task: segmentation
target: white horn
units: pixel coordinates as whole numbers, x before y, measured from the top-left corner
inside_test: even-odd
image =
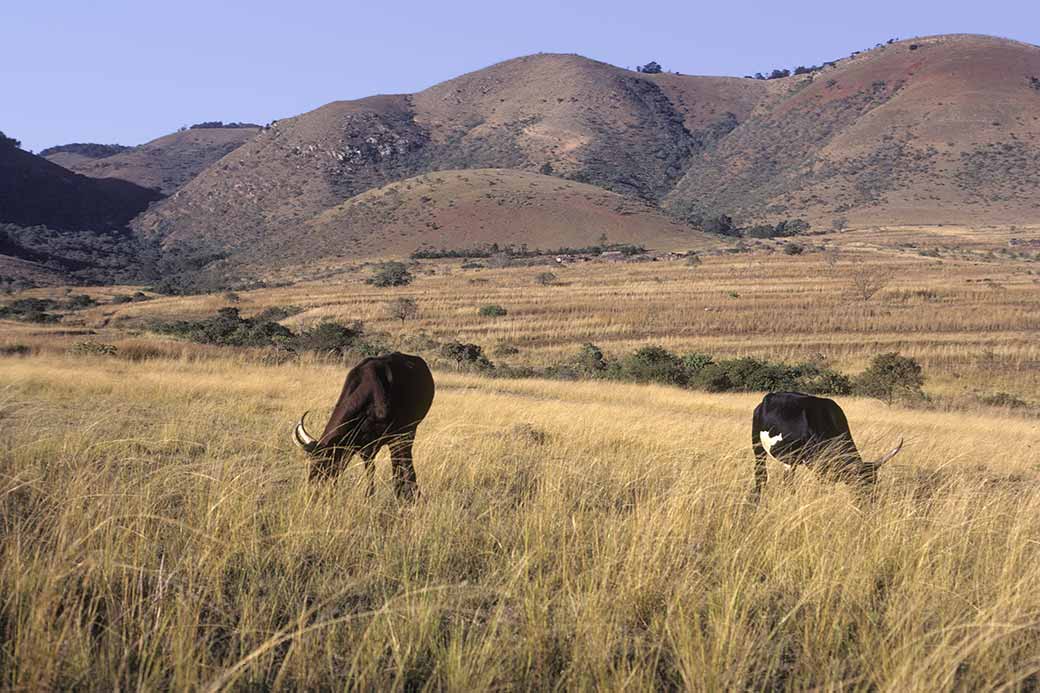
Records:
[[[899,453],[903,445],[904,440],[901,438],[897,446],[889,452],[873,463],[874,468],[878,468],[891,459],[897,454]]]
[[[308,434],[305,429],[305,418],[308,412],[305,412],[296,426],[293,433],[294,440],[298,446],[310,453],[317,445],[318,441]]]

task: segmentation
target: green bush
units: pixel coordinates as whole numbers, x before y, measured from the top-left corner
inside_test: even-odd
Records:
[[[595,345],[590,343],[585,343],[580,349],[574,361],[576,370],[581,374],[587,376],[601,376],[606,372],[608,365],[603,353],[601,349]]]
[[[378,264],[374,269],[372,276],[367,279],[367,283],[380,287],[388,287],[408,285],[412,282],[413,276],[404,263],[393,261]]]
[[[57,302],[49,299],[26,298],[17,300],[5,306],[0,307],[0,319],[9,319],[35,323],[55,323],[60,322],[62,316],[48,312],[61,307]]]
[[[750,357],[736,358],[703,364],[699,369],[689,372],[689,386],[716,392],[729,391],[754,392],[796,391],[814,394],[849,394],[852,390],[852,381],[841,373],[812,364],[787,364],[766,361]]]
[[[259,347],[291,344],[296,336],[287,328],[275,322],[255,319],[242,319],[237,308],[227,307],[219,310],[216,316],[202,321],[180,321],[158,324],[152,328],[159,332],[181,337],[198,343],[225,346]]]
[[[924,394],[922,388],[925,381],[921,366],[912,358],[902,356],[896,352],[887,352],[874,357],[869,366],[856,380],[855,389],[857,393],[876,398],[890,404],[898,398],[922,398]]]
[[[479,315],[483,317],[498,317],[507,315],[507,311],[503,306],[492,304],[482,306],[479,310]]]
[[[695,377],[697,373],[713,363],[713,357],[707,354],[694,352],[683,355],[681,359],[688,379]]]
[[[444,343],[441,348],[441,355],[454,362],[457,368],[469,370],[491,370],[494,366],[491,361],[487,359],[479,345],[459,342]]]
[[[650,382],[673,385],[685,385],[687,380],[683,361],[676,355],[659,346],[646,346],[628,355],[621,360],[618,374],[620,378],[641,383],[646,383]]]
[[[322,321],[302,331],[295,339],[295,347],[301,351],[312,351],[332,355],[342,355],[356,346],[360,346],[359,341],[363,334],[363,324],[357,321],[348,326],[333,321]]]
[[[267,308],[263,310],[255,316],[255,320],[268,321],[273,321],[277,322],[298,314],[305,310],[297,305],[289,305],[287,306],[275,306]]]

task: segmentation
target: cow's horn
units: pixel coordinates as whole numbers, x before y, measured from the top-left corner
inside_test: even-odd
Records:
[[[311,452],[316,448],[318,441],[307,433],[305,427],[305,418],[308,412],[305,412],[298,423],[295,427],[293,433],[294,440],[296,444],[307,452]]]
[[[881,466],[899,453],[903,445],[903,438],[901,438],[897,446],[877,460],[873,465],[876,469]]]

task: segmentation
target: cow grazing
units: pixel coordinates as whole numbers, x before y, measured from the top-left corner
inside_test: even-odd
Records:
[[[390,448],[395,492],[401,497],[412,498],[418,489],[412,458],[412,448],[417,428],[428,412],[434,397],[434,383],[430,370],[422,357],[396,353],[365,359],[348,373],[342,391],[321,437],[315,440],[305,429],[305,412],[294,429],[293,438],[312,458],[309,476],[311,481],[327,479],[339,474],[355,453],[363,459],[369,482],[369,494],[374,493],[374,457],[385,444]]]
[[[895,448],[876,461],[863,461],[854,443],[844,411],[832,400],[799,393],[781,392],[767,394],[753,413],[752,442],[755,459],[755,479],[754,496],[758,496],[767,479],[766,459],[767,455],[782,463],[786,470],[785,479],[789,478],[797,465],[808,465],[829,476],[872,488],[876,482],[878,468],[897,454],[903,445],[902,438]]]

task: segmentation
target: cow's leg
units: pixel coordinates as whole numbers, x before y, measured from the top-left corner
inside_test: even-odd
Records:
[[[360,451],[360,455],[363,461],[364,473],[367,479],[367,486],[366,495],[371,496],[375,494],[375,459],[379,448],[374,446],[369,446],[364,448]]]
[[[413,462],[413,451],[414,433],[410,433],[393,440],[390,444],[394,489],[397,496],[411,500],[418,494],[418,487]]]
[[[757,500],[760,496],[762,489],[765,485],[768,479],[768,474],[766,460],[766,452],[757,435],[753,437],[753,450],[755,459],[754,476],[754,485],[752,493],[752,500]]]

